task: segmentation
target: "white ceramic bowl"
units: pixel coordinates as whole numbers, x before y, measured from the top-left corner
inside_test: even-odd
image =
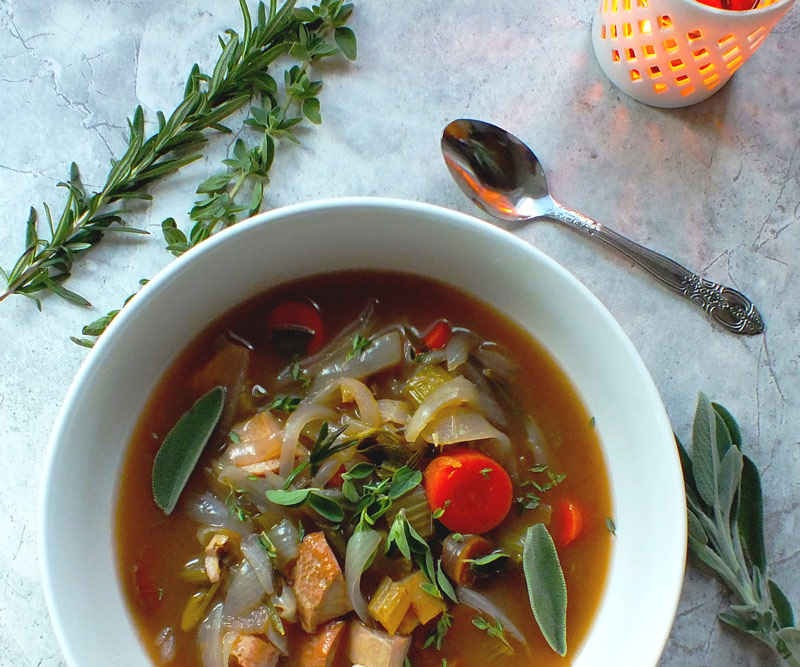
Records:
[[[126,447],[147,400],[161,376],[185,345],[222,312],[271,286],[315,272],[360,268],[384,268],[424,275],[454,285],[491,304],[529,331],[556,358],[596,422],[610,476],[613,508],[617,528],[605,592],[590,632],[574,661],[575,667],[656,665],[671,628],[682,582],[686,547],[686,517],[681,472],[670,425],[655,386],[631,342],[600,302],[561,266],[514,236],[467,215],[419,203],[378,199],[341,199],[298,205],[260,215],[210,239],[167,267],[117,317],[82,366],[61,410],[48,451],[41,498],[40,539],[44,589],[56,633],[69,665],[84,667],[97,665],[142,666],[150,664],[127,610],[117,575],[112,524],[119,476]]]

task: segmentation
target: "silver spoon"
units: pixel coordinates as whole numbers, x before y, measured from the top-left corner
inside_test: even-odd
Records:
[[[707,280],[674,261],[639,244],[587,217],[560,204],[549,193],[544,170],[534,153],[521,140],[499,127],[478,120],[460,119],[452,122],[445,128],[441,143],[442,152],[449,171],[463,192],[476,204],[492,216],[509,221],[521,221],[539,218],[549,218],[563,223],[618,250],[674,291],[696,303],[712,318],[728,330],[735,333],[752,335],[764,332],[763,319],[751,301],[737,290]]]

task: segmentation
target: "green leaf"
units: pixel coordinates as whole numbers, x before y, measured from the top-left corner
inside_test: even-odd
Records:
[[[756,566],[762,571],[766,571],[766,555],[763,526],[763,501],[760,477],[758,470],[752,460],[744,455],[739,492],[738,514],[737,518],[739,537],[745,554],[751,563]]]
[[[30,208],[29,217],[26,223],[26,229],[25,250],[28,251],[33,250],[36,246],[38,242],[38,235],[36,230],[37,214],[36,209],[32,207]]]
[[[736,446],[741,450],[743,444],[741,431],[735,419],[725,407],[719,404],[712,402],[712,406],[717,414],[722,419],[726,426],[732,442]]]
[[[777,634],[779,639],[784,642],[784,644],[788,652],[796,662],[800,662],[800,629],[792,627],[783,627]]]
[[[782,627],[792,627],[795,623],[794,612],[791,603],[785,594],[774,581],[770,580],[768,582],[769,591],[778,620]]]
[[[270,490],[266,492],[267,499],[276,504],[284,506],[298,506],[304,503],[310,494],[311,489],[299,489],[295,490]]]
[[[458,602],[455,592],[451,583],[442,570],[442,562],[440,558],[437,563],[436,578],[438,586],[454,603]]]
[[[717,495],[717,478],[719,470],[719,452],[716,439],[716,415],[707,397],[701,392],[698,397],[698,401],[693,426],[692,467],[697,490],[704,503],[712,507],[716,505]]]
[[[308,505],[324,518],[336,523],[341,522],[344,518],[343,510],[340,504],[333,499],[323,494],[316,491],[311,491],[308,496]]]
[[[334,38],[337,44],[347,58],[352,61],[356,59],[357,55],[357,41],[354,33],[350,28],[340,27],[335,30]]]
[[[530,605],[535,619],[544,637],[553,650],[561,656],[565,656],[567,651],[566,625],[567,595],[565,579],[554,543],[546,527],[542,524],[536,524],[528,529],[525,539],[523,553],[523,570],[527,586]]]
[[[708,537],[700,521],[694,512],[690,509],[688,512],[688,530],[691,538],[704,545],[708,543]]]
[[[320,101],[316,98],[308,98],[303,101],[302,108],[303,115],[314,124],[320,124],[322,120],[320,112]]]
[[[717,490],[719,502],[718,508],[727,524],[729,521],[734,498],[739,488],[743,465],[742,456],[738,448],[731,446],[725,454],[721,462],[718,480],[718,486]]]
[[[407,467],[403,466],[394,473],[389,492],[389,496],[392,500],[396,500],[419,485],[422,480],[422,475],[421,471],[415,470],[411,470]]]
[[[168,515],[173,511],[184,488],[219,420],[224,406],[226,391],[224,387],[217,386],[198,399],[194,404],[178,421],[166,436],[155,457],[152,473],[152,489],[156,505]]]
[[[69,302],[82,307],[91,307],[91,303],[80,295],[64,287],[47,278],[44,282],[53,293]]]
[[[375,470],[375,465],[365,462],[359,462],[346,472],[342,476],[348,479],[356,479],[360,480],[369,477]]]

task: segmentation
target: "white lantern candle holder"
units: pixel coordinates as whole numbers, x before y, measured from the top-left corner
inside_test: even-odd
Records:
[[[599,64],[611,81],[627,94],[640,102],[657,107],[682,107],[704,100],[723,85],[747,60],[791,6],[795,0],[762,0],[756,9],[741,11],[722,10],[702,4],[696,0],[601,0],[593,20],[592,33],[593,45]]]

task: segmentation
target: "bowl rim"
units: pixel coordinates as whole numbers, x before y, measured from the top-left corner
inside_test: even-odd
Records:
[[[220,232],[165,266],[137,294],[114,320],[80,366],[66,394],[52,427],[45,454],[38,497],[38,552],[42,585],[49,616],[61,650],[68,664],[78,666],[74,642],[67,633],[63,620],[69,603],[59,597],[57,584],[52,575],[50,564],[57,550],[51,543],[51,524],[47,510],[57,500],[49,482],[57,473],[55,462],[58,451],[66,446],[61,433],[66,427],[71,412],[85,385],[91,382],[96,367],[106,362],[106,349],[112,345],[118,331],[147,307],[149,295],[165,288],[184,271],[195,258],[214,252],[217,246],[238,234],[246,234],[250,227],[267,224],[272,220],[294,215],[344,208],[373,208],[387,210],[401,209],[406,213],[445,219],[470,226],[489,236],[495,236],[503,242],[513,244],[534,256],[594,303],[598,316],[602,317],[625,350],[639,377],[645,384],[651,401],[655,407],[655,424],[664,435],[672,439],[672,429],[659,393],[642,359],[622,327],[593,293],[564,267],[539,249],[508,231],[476,217],[444,207],[412,200],[384,197],[336,197],[297,203],[260,213]],[[685,569],[687,539],[685,501],[679,457],[675,449],[672,472],[679,474],[682,506],[678,520],[683,541],[682,558],[676,561],[668,575],[670,595],[665,600],[660,618],[669,619],[653,638],[652,655],[655,664],[666,645],[678,606]],[[594,617],[598,615],[608,591],[607,581]],[[612,544],[611,559],[615,555]],[[587,637],[591,635],[591,624]]]

